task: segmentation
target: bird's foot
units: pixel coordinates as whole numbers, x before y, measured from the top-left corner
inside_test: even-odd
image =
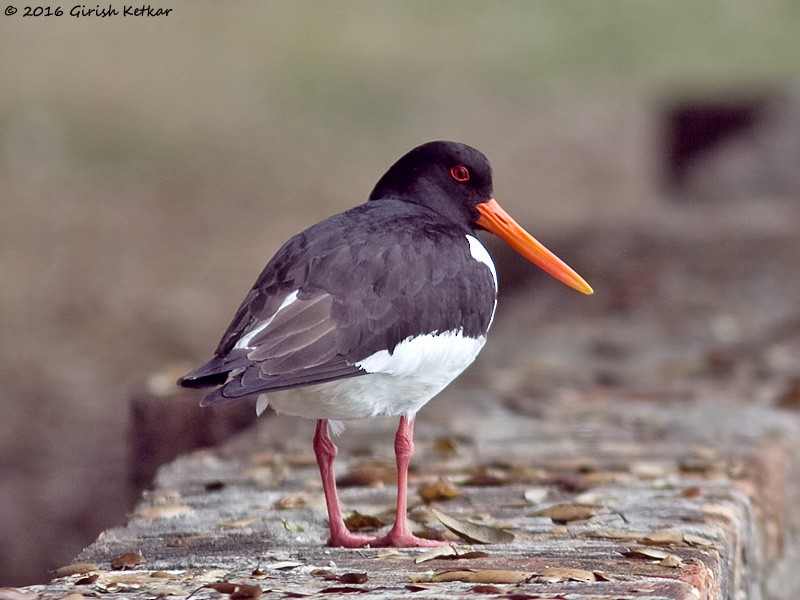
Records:
[[[373,540],[370,544],[371,547],[436,547],[450,544],[448,542],[418,537],[410,533],[398,533],[392,530],[386,536]]]

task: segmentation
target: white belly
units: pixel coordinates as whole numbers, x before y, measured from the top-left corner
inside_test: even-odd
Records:
[[[475,338],[464,337],[460,332],[445,332],[441,334],[429,334],[405,340],[396,346],[392,354],[385,350],[377,352],[356,364],[370,374],[269,394],[268,402],[279,413],[316,419],[347,420],[383,415],[401,415],[412,416],[472,363],[485,342],[485,337]],[[266,408],[266,402],[259,397],[259,409]]]

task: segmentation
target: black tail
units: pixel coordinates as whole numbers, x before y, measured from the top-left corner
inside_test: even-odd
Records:
[[[224,384],[228,378],[229,372],[222,372],[203,376],[195,376],[191,373],[181,378],[177,381],[177,385],[182,387],[195,389],[211,387],[216,387]]]

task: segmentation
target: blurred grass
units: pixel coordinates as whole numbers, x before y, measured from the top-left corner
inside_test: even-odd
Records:
[[[679,89],[714,89],[767,84],[795,74],[799,60],[800,3],[795,1],[721,2],[607,0],[603,2],[571,1],[539,2],[300,2],[179,3],[169,18],[145,20],[6,17],[0,20],[0,117],[6,124],[20,109],[36,107],[58,115],[76,160],[99,167],[134,160],[164,168],[200,162],[256,160],[265,164],[288,146],[361,147],[367,156],[378,145],[406,130],[412,146],[422,130],[452,127],[446,106],[466,102],[477,89],[490,99],[519,103],[566,88],[578,93],[632,86],[657,92]],[[423,109],[432,104],[437,110],[426,116]]]

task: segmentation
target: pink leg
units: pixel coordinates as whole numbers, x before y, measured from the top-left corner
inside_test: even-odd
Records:
[[[389,533],[384,537],[374,541],[371,545],[375,547],[383,546],[404,547],[431,547],[445,545],[446,542],[425,539],[414,536],[408,527],[407,514],[407,499],[408,467],[414,452],[413,434],[414,424],[414,418],[407,418],[403,416],[400,420],[395,439],[395,449],[398,474],[397,509],[395,522]]]
[[[321,476],[330,525],[330,537],[327,545],[346,547],[360,547],[368,544],[374,539],[364,536],[353,535],[345,526],[340,510],[333,470],[333,462],[338,452],[337,448],[331,439],[329,433],[327,420],[319,419],[317,423],[313,446]]]

